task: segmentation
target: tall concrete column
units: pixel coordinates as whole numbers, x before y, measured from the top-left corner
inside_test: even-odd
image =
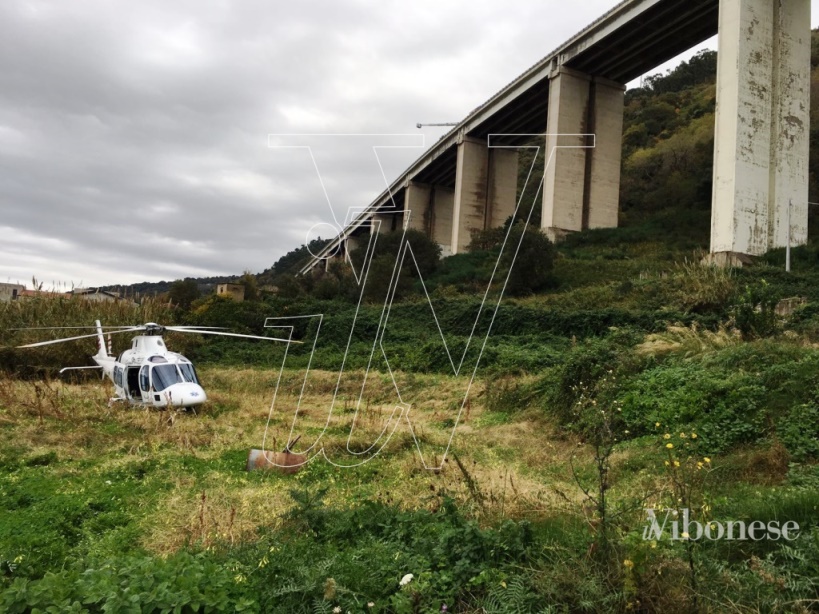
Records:
[[[429,233],[425,223],[425,215],[430,203],[431,186],[414,182],[410,182],[405,189],[404,227]]]
[[[405,197],[404,228],[422,231],[442,247],[442,256],[451,255],[452,226],[454,201],[454,190],[442,186],[421,184],[414,182],[410,182],[406,189]]]
[[[737,264],[737,254],[759,255],[774,247],[782,247],[788,244],[788,207],[790,201],[790,241],[793,246],[807,241],[808,161],[809,139],[811,16],[810,0],[720,0],[719,41],[711,242],[711,252],[715,261],[730,264]]]
[[[587,75],[561,66],[550,78],[546,144],[545,151],[548,163],[544,179],[542,225],[551,239],[557,239],[569,232],[602,227],[616,227],[618,223],[624,96],[625,87],[612,81]]]
[[[455,190],[441,186],[433,186],[432,197],[432,205],[429,211],[429,215],[431,231],[430,236],[441,246],[443,258],[456,253],[455,246],[452,240],[455,223]]]
[[[514,215],[517,204],[518,172],[519,164],[518,153],[516,149],[497,148],[489,148],[489,178],[487,207],[485,223],[485,229],[494,228],[502,226],[510,216]]]
[[[516,206],[518,157],[516,149],[489,148],[486,141],[465,137],[458,147],[451,242],[453,254],[465,252],[471,240],[472,232],[502,225],[506,219],[513,214]]]

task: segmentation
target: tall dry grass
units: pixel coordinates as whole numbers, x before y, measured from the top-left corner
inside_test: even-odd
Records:
[[[637,352],[642,355],[660,356],[670,354],[680,354],[687,358],[692,358],[706,353],[742,343],[741,335],[738,330],[722,328],[716,331],[711,331],[699,327],[695,323],[688,327],[678,324],[670,326],[664,331],[648,335],[643,343],[637,347]]]
[[[116,326],[136,325],[151,322],[166,324],[176,324],[179,316],[177,311],[166,303],[149,298],[138,304],[126,300],[114,302],[95,302],[72,296],[44,296],[0,303],[0,369],[25,375],[53,373],[63,367],[89,365],[89,355],[96,353],[96,340],[92,338],[32,349],[20,350],[14,348],[20,345],[94,333],[93,329],[39,330],[25,330],[38,328],[55,327],[93,326],[96,320],[100,320],[103,325]],[[112,335],[112,343],[115,354],[130,345],[132,334]],[[196,343],[189,335],[173,337],[174,348],[184,352],[187,344]]]
[[[199,371],[211,401],[194,414],[162,411],[107,404],[112,386],[99,380],[77,383],[0,378],[0,445],[16,454],[54,454],[69,466],[87,465],[90,479],[103,472],[117,472],[149,461],[155,467],[152,479],[165,485],[145,507],[141,522],[142,544],[153,552],[169,553],[188,543],[251,540],[260,527],[272,525],[292,504],[288,491],[293,488],[328,486],[326,504],[343,509],[367,498],[406,509],[437,509],[446,495],[486,523],[502,518],[538,518],[571,510],[583,515],[582,499],[566,468],[571,456],[580,453],[580,463],[592,462],[572,438],[558,432],[536,411],[499,425],[485,415],[479,383],[468,412],[464,412],[440,472],[427,469],[416,447],[421,446],[428,466],[440,464],[450,439],[453,421],[462,403],[466,379],[433,375],[396,374],[403,399],[411,404],[412,433],[403,417],[383,451],[361,467],[334,467],[320,456],[321,447],[335,463],[348,464],[357,460],[347,449],[360,451],[378,440],[386,424],[395,425],[393,381],[385,374],[370,374],[365,398],[356,414],[357,392],[350,380],[333,406],[334,417],[325,429],[338,375],[330,372],[313,372],[295,432],[303,436],[296,449],[309,446],[323,432],[322,440],[310,452],[312,459],[299,473],[288,477],[274,472],[250,475],[243,470],[247,452],[262,445],[270,418],[267,449],[282,449],[288,439],[304,373],[285,372],[272,418],[270,412],[277,372],[209,367]]]

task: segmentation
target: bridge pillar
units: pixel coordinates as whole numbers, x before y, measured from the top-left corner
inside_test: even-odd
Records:
[[[426,232],[431,235],[425,223],[425,216],[430,205],[431,186],[410,181],[405,190],[404,228]]]
[[[398,217],[401,213],[377,213],[372,216],[372,231],[377,232],[380,234],[386,234],[398,229],[399,224]]]
[[[485,141],[464,136],[463,141],[458,145],[454,197],[454,205],[451,242],[453,254],[465,252],[471,241],[472,232],[503,225],[506,219],[514,213],[517,202],[517,183],[518,153],[515,149],[490,148]]]
[[[546,145],[545,154],[549,163],[545,171],[543,194],[542,227],[553,241],[569,232],[604,227],[616,227],[618,223],[624,96],[625,87],[618,83],[561,67],[550,77]]]
[[[789,231],[791,245],[804,244],[807,239],[809,124],[810,94],[811,0],[720,0],[719,43],[711,239],[712,259],[720,263],[737,264],[737,254],[760,255],[772,248],[787,246]]]
[[[452,235],[454,199],[454,190],[438,185],[430,185],[414,182],[410,182],[406,188],[405,199],[404,222],[405,228],[419,230],[426,234],[441,246],[443,258],[452,254]]]

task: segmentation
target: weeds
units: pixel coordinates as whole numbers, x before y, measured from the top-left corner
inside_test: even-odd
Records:
[[[356,469],[336,468],[317,459],[293,476],[242,472],[248,449],[262,441],[271,393],[269,372],[202,369],[202,375],[227,408],[194,415],[106,406],[106,386],[96,381],[81,385],[52,382],[41,390],[42,422],[35,408],[38,397],[33,382],[10,381],[0,384],[4,414],[14,422],[0,423],[3,470],[0,497],[0,569],[5,573],[0,600],[10,612],[26,603],[67,608],[82,594],[95,595],[94,607],[121,602],[91,570],[107,569],[110,576],[151,568],[151,578],[140,583],[142,599],[153,592],[176,603],[210,604],[218,612],[221,596],[252,611],[397,611],[489,611],[535,611],[547,602],[554,611],[684,611],[691,603],[690,561],[694,560],[698,605],[741,601],[768,577],[786,581],[782,603],[810,599],[811,548],[800,542],[790,551],[721,552],[693,553],[661,547],[653,551],[632,523],[630,512],[663,472],[651,473],[654,451],[647,451],[619,410],[619,393],[643,381],[646,399],[657,405],[640,413],[673,409],[678,391],[701,379],[702,356],[643,369],[641,359],[633,359],[631,334],[626,349],[609,340],[596,347],[581,342],[563,379],[504,376],[540,401],[548,386],[567,385],[575,409],[567,409],[569,432],[536,409],[501,414],[476,401],[458,430],[458,451],[438,474],[421,470],[412,437],[398,432],[387,453]],[[462,382],[453,377],[412,375],[413,419],[424,445],[444,445],[449,434],[437,426],[462,400]],[[802,498],[784,496],[772,486],[753,485],[779,502],[777,509],[750,508],[751,495],[735,504],[762,518],[774,513],[799,519],[811,534],[811,477],[806,469],[793,472],[793,492],[807,493]],[[334,374],[317,372],[305,404],[305,438],[320,432],[334,387]],[[392,382],[375,377],[359,414],[362,441],[382,428],[380,416]],[[755,354],[730,345],[703,353],[712,369],[721,361],[751,370]],[[184,568],[196,577],[215,564],[225,573],[214,576],[214,594],[180,586]],[[793,369],[774,361],[757,381],[789,391]],[[697,507],[699,494],[684,489],[698,474],[668,479],[668,496]],[[735,584],[720,602],[716,581],[703,581],[713,561],[722,561]],[[289,405],[300,390],[298,373],[287,372],[281,400]],[[726,443],[723,463],[744,467],[752,456]],[[290,421],[273,413],[273,437],[286,442]],[[582,439],[591,450],[574,463],[575,483],[566,459]],[[348,432],[331,431],[323,443],[344,450]],[[346,393],[337,401],[346,425],[353,414],[354,402]],[[656,387],[651,370],[662,366],[675,386]],[[684,431],[693,456],[702,459],[687,428],[673,433],[676,453]],[[782,351],[782,360],[803,361],[807,348]],[[583,386],[571,389],[572,373],[583,377]],[[666,459],[686,466],[688,453]],[[581,523],[577,509],[589,512],[589,524]],[[50,399],[59,404],[60,418],[50,410]],[[759,560],[754,569],[744,567],[753,555]],[[568,492],[562,502],[547,493]],[[725,377],[717,370],[709,385]]]
[[[677,324],[668,327],[666,331],[648,335],[643,343],[637,346],[636,350],[638,354],[646,356],[663,356],[671,354],[678,354],[685,358],[689,359],[727,347],[741,343],[741,338],[738,332],[732,331],[722,327],[715,331],[704,329],[694,323],[688,327]]]

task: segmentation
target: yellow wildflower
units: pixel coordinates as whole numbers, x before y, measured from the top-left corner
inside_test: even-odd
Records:
[[[666,446],[667,449],[672,449],[674,448],[674,444],[672,443],[667,443]]]

